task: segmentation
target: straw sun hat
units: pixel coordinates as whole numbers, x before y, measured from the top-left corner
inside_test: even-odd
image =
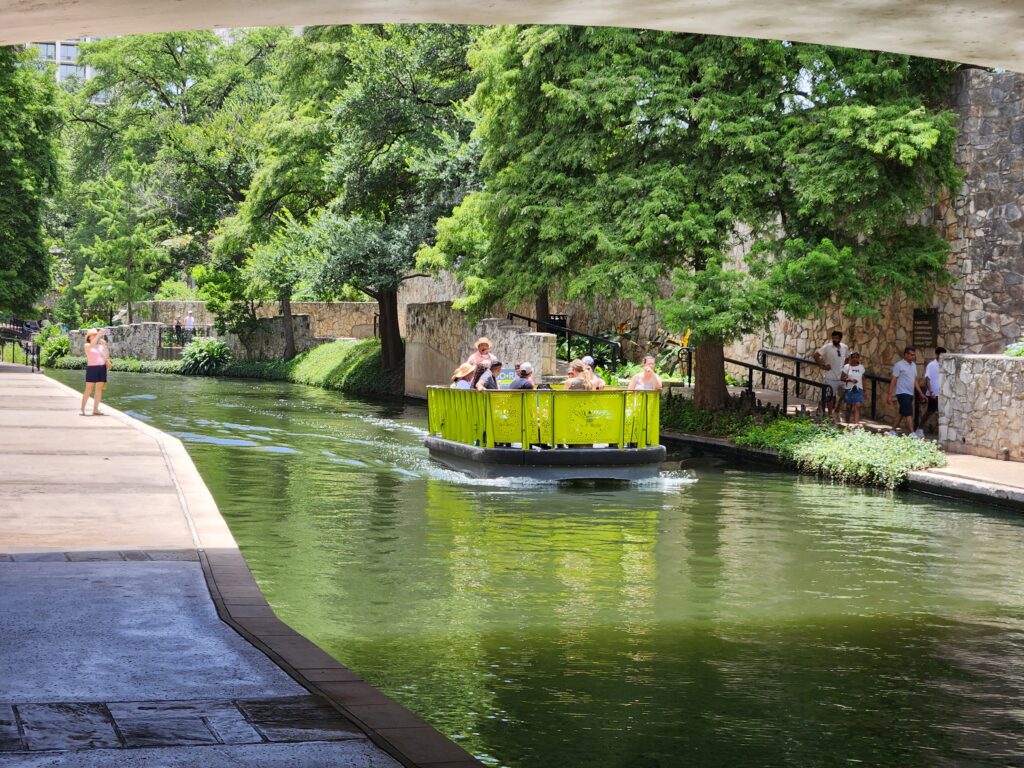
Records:
[[[468,362],[459,366],[454,372],[452,376],[453,380],[462,378],[475,371],[475,365]]]
[[[489,347],[493,346],[491,342],[487,337],[481,337],[476,341],[474,346],[478,349],[481,345],[485,344]]]

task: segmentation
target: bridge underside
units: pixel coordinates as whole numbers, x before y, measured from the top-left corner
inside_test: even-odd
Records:
[[[338,23],[417,22],[477,24],[539,23],[645,27],[675,31],[802,41],[899,52],[1024,72],[1024,7],[1019,0],[912,0],[644,0],[486,0],[229,0],[9,0],[0,0],[0,45],[40,40],[205,28]]]

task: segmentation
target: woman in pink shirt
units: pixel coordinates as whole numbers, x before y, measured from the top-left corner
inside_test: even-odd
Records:
[[[107,373],[109,361],[109,352],[102,333],[99,329],[89,329],[86,336],[85,351],[87,359],[85,391],[82,398],[80,415],[86,416],[86,407],[89,397],[93,394],[93,408],[92,415],[105,415],[99,411],[102,398],[102,394],[107,382]]]

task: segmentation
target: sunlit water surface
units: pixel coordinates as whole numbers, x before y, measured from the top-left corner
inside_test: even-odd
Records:
[[[519,768],[890,765],[895,766],[1024,765],[1024,530],[1021,519],[983,507],[852,489],[779,473],[735,469],[716,461],[696,460],[656,481],[631,485],[565,485],[473,480],[434,465],[421,445],[427,416],[423,407],[369,404],[313,388],[285,384],[114,374],[108,402],[184,440],[269,600],[281,618],[489,764]],[[59,372],[56,377],[78,388],[82,372]]]

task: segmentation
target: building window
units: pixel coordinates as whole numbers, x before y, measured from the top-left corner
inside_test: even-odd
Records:
[[[61,49],[61,62],[73,62],[77,61],[78,53],[78,44],[70,44],[62,43],[60,47]]]
[[[56,59],[56,43],[38,43],[37,47],[39,51],[39,57],[42,59],[52,61]]]
[[[58,79],[62,81],[72,77],[76,77],[81,79],[85,79],[85,68],[76,66],[69,64],[59,64],[59,75]]]

